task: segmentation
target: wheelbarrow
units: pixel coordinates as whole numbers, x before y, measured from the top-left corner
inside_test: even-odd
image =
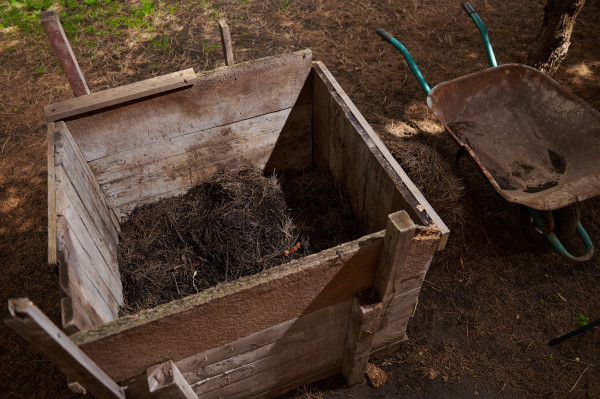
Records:
[[[546,245],[550,244],[569,262],[584,262],[591,258],[594,250],[592,242],[579,220],[580,216],[579,202],[600,195],[600,113],[545,74],[528,66],[514,64],[498,65],[484,25],[469,3],[465,2],[461,5],[478,27],[491,68],[441,83],[431,90],[406,48],[383,29],[378,29],[377,33],[400,51],[427,97],[427,104],[462,150],[470,156],[498,193],[508,201],[522,205],[521,220],[526,236]],[[581,256],[570,255],[557,236],[561,237],[578,235],[586,247]]]

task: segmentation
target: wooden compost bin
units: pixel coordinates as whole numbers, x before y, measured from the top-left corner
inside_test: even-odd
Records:
[[[170,376],[187,396],[190,386],[198,397],[271,397],[306,383],[342,372],[350,384],[361,381],[368,358],[396,350],[407,339],[405,331],[427,269],[437,248],[442,248],[449,231],[405,174],[323,64],[312,60],[311,52],[307,50],[196,74],[191,69],[60,102],[45,108],[49,137],[49,261],[60,266],[63,329],[80,349],[131,397],[147,397],[158,379],[157,370]],[[120,222],[134,207],[183,193],[221,170],[232,170],[242,166],[259,166],[269,175],[272,171],[318,168],[329,170],[348,193],[354,215],[368,234],[361,238],[247,277],[132,315],[118,318],[119,306],[124,303],[117,256]],[[366,289],[376,289],[380,302],[362,306],[355,294]]]

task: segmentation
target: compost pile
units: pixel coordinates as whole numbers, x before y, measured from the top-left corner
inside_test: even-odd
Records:
[[[122,236],[119,246],[119,264],[125,291],[125,305],[121,310],[122,314],[133,313],[195,293],[223,282],[254,274],[308,254],[360,237],[362,232],[352,217],[345,192],[328,173],[318,170],[289,173],[278,177],[264,177],[258,169],[243,169],[233,173],[222,173],[210,180],[194,187],[184,195],[163,200],[136,208],[122,226]]]

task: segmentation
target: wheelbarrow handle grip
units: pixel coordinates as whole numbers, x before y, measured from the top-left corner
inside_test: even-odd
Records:
[[[472,6],[471,6],[469,2],[463,2],[462,5],[462,7],[467,14],[468,15],[470,16],[471,14],[475,12],[475,11]]]
[[[388,42],[392,39],[392,35],[391,35],[382,28],[378,28],[376,32],[385,40]]]

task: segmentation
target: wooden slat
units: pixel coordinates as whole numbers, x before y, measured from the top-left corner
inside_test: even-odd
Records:
[[[330,91],[325,83],[313,69],[309,78],[312,80],[313,96],[312,126],[313,134],[313,161],[314,165],[321,169],[327,170],[329,166],[330,122],[330,118],[329,114],[330,110],[331,96]]]
[[[56,121],[79,115],[86,113],[103,109],[130,101],[136,100],[184,87],[192,85],[196,75],[193,68],[184,70],[152,78],[142,81],[90,94],[82,98],[69,99],[61,102],[49,105],[44,107],[44,113],[47,121]]]
[[[194,384],[206,379],[270,356],[283,351],[303,344],[336,331],[347,331],[348,320],[352,301],[348,300],[311,313],[305,316],[288,321],[242,338],[237,341],[212,349],[177,362],[178,366],[189,383]]]
[[[64,122],[57,122],[56,126],[54,142],[55,142],[55,167],[62,166],[65,171],[67,176],[74,186],[79,196],[85,205],[89,215],[93,220],[98,230],[101,231],[106,240],[112,240],[115,249],[118,241],[119,224],[113,212],[107,204],[104,194],[100,188],[92,171],[80,152],[78,147]]]
[[[310,355],[317,354],[337,348],[336,354],[341,358],[344,345],[345,329],[339,329],[310,341],[291,347],[286,348],[250,363],[239,367],[233,367],[223,374],[202,381],[191,386],[199,396],[216,396],[223,397],[225,387],[230,386],[235,386],[247,379],[253,379],[256,381],[265,379],[278,378],[278,376],[285,373],[297,360]],[[235,392],[235,390],[231,390],[225,389],[229,394]],[[335,363],[335,358],[330,360]]]
[[[389,324],[386,328],[380,330],[375,333],[372,344],[373,352],[378,352],[378,349],[387,347],[394,346],[401,344],[406,338],[406,334],[405,330],[409,319],[401,319]]]
[[[271,396],[267,393],[282,386],[289,386],[290,382],[296,383],[308,376],[312,376],[317,373],[321,375],[326,374],[323,370],[329,374],[331,369],[340,370],[343,345],[339,345],[325,350],[291,359],[285,364],[275,369],[271,369],[237,382],[233,384],[227,385],[220,389],[203,396],[203,399],[218,398],[241,398]]]
[[[149,389],[149,394],[148,398],[165,399],[198,399],[198,397],[184,378],[175,364],[172,359],[152,366],[147,369],[147,381]]]
[[[346,379],[347,385],[353,385],[362,381],[367,365],[375,332],[379,324],[379,320],[382,309],[382,302],[370,305],[361,305],[358,297],[354,297],[353,303],[345,346],[342,368],[342,373]]]
[[[47,35],[55,54],[59,60],[69,83],[76,97],[83,96],[89,94],[90,92],[67,38],[57,15],[55,11],[47,11],[41,14],[41,22]]]
[[[55,363],[68,375],[75,379],[95,396],[101,399],[117,398],[124,399],[125,395],[124,391],[62,332],[30,301],[26,298],[8,300],[8,307],[9,315],[4,321],[33,346]]]
[[[243,166],[251,166],[274,170],[301,170],[311,167],[311,146],[304,144],[306,140],[310,143],[311,104],[304,104],[296,107],[223,126],[192,133],[125,151],[91,162],[90,166],[94,171],[111,207],[121,216],[140,204],[152,202],[159,198],[181,193],[209,177],[219,170],[233,170]]]
[[[96,313],[103,324],[115,319],[118,312],[118,306],[116,302],[111,296],[110,290],[106,287],[93,264],[92,260],[64,218],[60,217],[58,221],[59,269],[61,287],[65,294],[81,304],[82,308],[94,309],[94,313],[89,313],[92,318]]]
[[[48,262],[51,266],[57,263],[57,254],[56,231],[57,225],[56,216],[55,173],[55,157],[54,136],[55,122],[50,122],[47,126],[47,143],[48,147],[47,160],[47,167],[48,207]]]
[[[232,44],[231,37],[228,24],[224,20],[220,20],[218,23],[220,31],[221,39],[222,46],[226,65],[229,66],[233,65],[234,63]]]
[[[336,364],[331,367],[325,367],[319,368],[315,366],[314,369],[315,371],[311,373],[305,373],[297,378],[294,379],[289,382],[282,382],[263,391],[251,396],[252,399],[259,398],[275,398],[290,391],[295,388],[320,380],[331,377],[339,373],[340,368],[340,364]]]
[[[386,302],[392,299],[395,294],[395,287],[397,276],[402,273],[412,242],[416,227],[405,211],[400,211],[388,216],[388,220],[381,259],[375,281],[375,288],[381,301]]]
[[[124,317],[102,326],[74,335],[73,340],[110,375],[119,381],[139,375],[157,358],[169,358],[177,361],[217,346],[223,345],[275,325],[352,298],[354,294],[373,285],[383,240],[382,231],[260,273],[208,289],[198,294],[144,311],[134,316]]]
[[[71,335],[103,323],[101,317],[96,314],[95,310],[88,306],[87,307],[80,302],[69,296],[66,296],[61,299],[61,318],[63,331],[68,334]]]
[[[68,120],[67,123],[85,158],[88,162],[123,151],[186,134],[233,123],[258,116],[275,112],[310,102],[310,98],[298,98],[310,72],[312,55],[309,49],[297,52],[217,69],[204,74],[199,74],[193,86],[188,89],[171,92],[136,102],[132,102],[98,112]]]
[[[337,94],[339,95],[354,117],[367,134],[372,142],[392,169],[401,179],[404,186],[416,202],[413,206],[419,204],[423,206],[424,210],[418,210],[422,217],[425,217],[433,221],[439,228],[442,233],[442,238],[439,243],[439,249],[443,249],[445,245],[449,231],[447,227],[430,205],[419,190],[410,179],[394,158],[375,132],[361,114],[323,63],[316,61],[314,65],[315,70],[329,82]]]
[[[444,238],[436,225],[426,228],[419,228],[415,233],[411,247],[400,273],[396,274],[396,285],[400,285],[402,281],[423,276],[427,272],[433,258],[436,248],[439,248],[439,241]],[[396,292],[401,293],[397,287]]]
[[[95,284],[106,287],[106,299],[108,303],[115,302],[116,305],[123,305],[123,290],[118,269],[116,255],[113,259],[109,254],[98,237],[97,232],[89,233],[94,231],[93,226],[89,226],[90,222],[79,211],[81,204],[75,205],[78,201],[78,198],[74,198],[67,188],[68,184],[62,183],[57,191],[58,219],[64,223],[59,223],[59,234],[63,244],[66,244],[65,237],[70,236],[79,242],[85,254],[77,255],[77,258],[73,259],[75,267],[83,267],[84,257],[90,261],[89,265],[92,269],[85,271],[94,274],[95,278]],[[81,260],[78,256],[82,256]]]

